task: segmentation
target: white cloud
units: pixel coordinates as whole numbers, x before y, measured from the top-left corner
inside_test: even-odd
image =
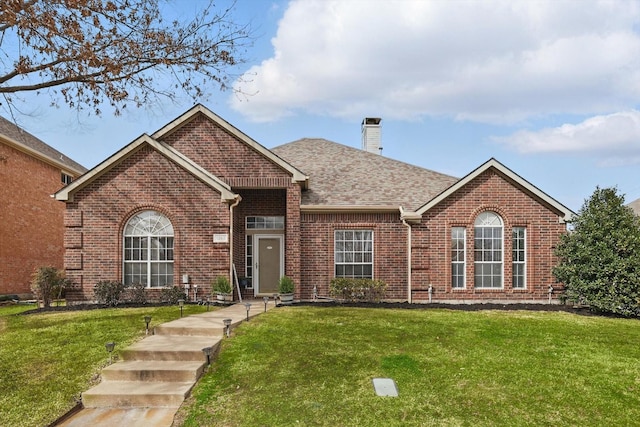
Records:
[[[599,163],[606,166],[628,164],[634,164],[640,162],[640,111],[632,110],[613,114],[593,117],[578,124],[565,124],[559,127],[542,129],[538,131],[520,131],[503,138],[493,138],[498,142],[503,143],[523,153],[563,153],[573,152],[587,154],[597,154],[600,159]]]
[[[428,115],[454,117],[458,119],[497,123],[518,121],[531,117],[565,113],[580,114],[599,114],[633,108],[640,92],[640,36],[634,29],[640,22],[640,3],[625,1],[580,2],[559,0],[515,2],[511,0],[477,1],[444,1],[296,0],[289,4],[272,41],[274,55],[247,71],[236,87],[251,95],[244,98],[231,97],[232,107],[255,121],[271,121],[301,112],[357,119],[367,114],[382,115],[387,118],[410,120]]]

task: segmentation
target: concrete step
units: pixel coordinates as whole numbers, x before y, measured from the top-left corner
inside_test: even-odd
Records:
[[[212,347],[217,348],[222,338],[221,336],[210,336],[206,337],[198,336],[185,336],[153,335],[145,338],[121,351],[123,359],[129,361],[133,360],[162,361],[206,361],[206,357],[201,350],[206,347]]]
[[[180,382],[197,381],[202,374],[207,364],[202,361],[159,361],[133,360],[120,362],[108,366],[102,370],[102,381],[149,381]]]
[[[246,318],[237,313],[228,313],[210,312],[190,316],[187,318],[178,319],[155,327],[154,330],[155,335],[201,336],[220,336],[225,333],[225,329],[223,320],[229,318],[232,320],[231,329],[242,323]]]
[[[101,383],[82,394],[82,401],[85,408],[105,408],[110,407],[114,408],[145,407],[165,407],[176,408],[180,406],[189,394],[195,382],[148,382],[126,381],[107,381]]]

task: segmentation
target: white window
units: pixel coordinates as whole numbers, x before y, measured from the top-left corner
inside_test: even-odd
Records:
[[[335,277],[360,278],[373,278],[373,230],[336,230],[334,237],[334,247]]]
[[[503,288],[503,225],[502,220],[495,212],[482,212],[476,219],[474,226],[474,250],[475,288]]]
[[[512,231],[512,285],[514,289],[526,289],[526,228],[522,227],[514,227]]]
[[[155,211],[143,211],[131,217],[124,230],[124,284],[129,285],[135,283],[141,283],[149,287],[173,286],[174,235],[172,224],[165,216]]]
[[[453,227],[451,230],[451,284],[452,288],[465,288],[465,268],[466,252],[465,247],[466,235],[466,231],[464,227]]]

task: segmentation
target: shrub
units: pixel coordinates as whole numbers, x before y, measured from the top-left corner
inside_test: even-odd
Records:
[[[142,283],[134,283],[129,286],[127,290],[127,300],[132,303],[140,305],[147,303],[147,296],[145,290],[146,286]]]
[[[177,304],[180,299],[186,300],[186,295],[183,290],[183,289],[177,286],[174,286],[170,288],[165,288],[161,290],[160,297],[160,302],[166,302],[170,304]]]
[[[378,302],[382,300],[384,296],[387,287],[386,283],[379,280],[348,278],[335,278],[331,280],[329,292],[335,298],[351,302]]]
[[[230,282],[226,276],[218,276],[215,280],[212,287],[212,292],[215,294],[229,294],[233,292]]]
[[[65,287],[69,285],[69,281],[64,277],[64,273],[51,266],[39,267],[32,275],[31,289],[38,299],[42,299],[44,307],[49,307],[52,299],[61,297]]]
[[[115,281],[99,281],[94,287],[94,295],[98,303],[103,304],[110,307],[115,307],[121,302],[125,288],[125,287],[121,282]]]
[[[290,277],[286,276],[282,276],[279,281],[279,293],[284,294],[290,294],[294,292],[294,283],[292,279]]]

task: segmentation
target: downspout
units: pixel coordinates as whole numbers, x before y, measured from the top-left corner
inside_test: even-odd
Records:
[[[234,282],[233,281],[233,266],[234,262],[233,257],[233,241],[234,243],[233,234],[233,227],[234,223],[233,218],[234,220],[233,208],[237,206],[241,202],[242,198],[239,194],[236,194],[234,202],[229,206],[230,214],[229,247],[230,254],[229,267],[229,273],[230,281],[233,287]]]
[[[411,280],[412,272],[412,230],[411,225],[407,223],[405,219],[403,214],[404,212],[402,206],[399,207],[403,225],[407,227],[407,285],[408,299],[408,303],[412,304],[412,278]]]

